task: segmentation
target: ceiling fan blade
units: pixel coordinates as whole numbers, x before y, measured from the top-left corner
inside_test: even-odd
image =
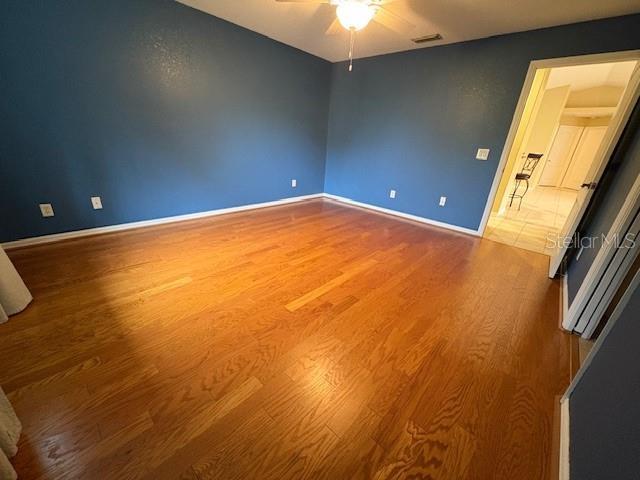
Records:
[[[385,8],[381,6],[379,6],[373,20],[374,21],[379,23],[385,27],[397,33],[405,35],[410,31],[414,29],[415,25],[405,20],[401,17]]]
[[[331,24],[328,28],[325,33],[325,35],[334,36],[346,31],[337,18],[331,23]]]

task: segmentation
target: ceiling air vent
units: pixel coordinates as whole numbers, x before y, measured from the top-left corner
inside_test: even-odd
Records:
[[[430,42],[440,40],[443,38],[441,34],[437,33],[436,34],[428,35],[412,39],[413,43],[420,44]]]

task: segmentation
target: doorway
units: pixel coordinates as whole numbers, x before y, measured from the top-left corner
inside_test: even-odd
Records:
[[[532,62],[502,157],[480,230],[485,238],[550,256],[550,276],[554,276],[566,249],[563,239],[571,237],[624,126],[638,95],[640,52],[635,51]]]

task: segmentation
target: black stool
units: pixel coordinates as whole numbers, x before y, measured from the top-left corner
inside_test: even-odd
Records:
[[[522,201],[529,188],[529,181],[539,162],[543,154],[533,153],[529,153],[524,162],[521,172],[515,175],[516,184],[513,192],[509,195],[510,201],[509,207],[512,206],[514,198],[519,198],[519,203],[518,210],[520,210]],[[525,182],[525,191],[521,194],[517,193],[522,182]]]

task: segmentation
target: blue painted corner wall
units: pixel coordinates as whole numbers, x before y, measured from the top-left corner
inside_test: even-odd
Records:
[[[330,63],[171,0],[85,0],[39,1],[0,1],[0,241],[183,214],[323,192],[330,79]],[[37,204],[53,203],[56,217],[42,219]],[[94,211],[89,200],[92,195],[101,195],[105,209]],[[298,188],[291,189],[292,177],[298,180]]]
[[[191,213],[314,193],[322,191],[472,229],[478,227],[529,62],[535,59],[640,48],[640,14],[358,60],[351,75],[344,63],[332,64],[171,0],[66,0],[57,2],[9,0],[0,3],[0,241]],[[38,203],[53,203],[56,216],[43,220]],[[491,148],[488,162],[474,160],[476,147]],[[105,209],[93,211],[89,197],[101,195]],[[448,196],[446,209],[437,206],[440,195]],[[387,197],[391,188],[399,191],[395,201]],[[291,189],[290,179],[297,178],[299,187]]]
[[[533,60],[640,48],[640,14],[501,36],[486,39],[358,60],[351,74],[344,63],[333,65],[325,189],[329,193],[475,230],[479,227],[499,161],[529,64]],[[492,149],[488,161],[475,160],[477,147]],[[439,196],[448,196],[445,209],[438,206]],[[396,199],[389,199],[389,189],[398,190]]]
[[[615,323],[607,324],[608,333],[595,347],[569,399],[570,405],[570,478],[580,480],[635,480],[640,470],[640,410],[640,365],[638,361],[637,346],[640,342],[640,323],[637,316],[640,311],[640,289],[635,281],[630,285],[626,304],[619,306],[615,315]]]

